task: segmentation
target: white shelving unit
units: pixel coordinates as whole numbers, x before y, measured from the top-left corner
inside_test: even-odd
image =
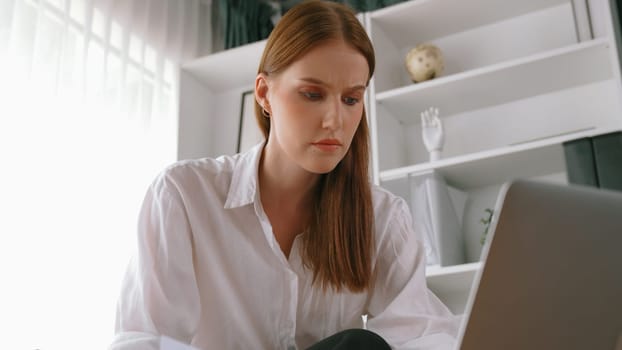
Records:
[[[566,182],[563,142],[622,129],[622,111],[619,62],[609,6],[605,0],[590,0],[589,9],[599,9],[600,17],[587,19],[587,2],[560,0],[501,1],[497,0],[417,0],[368,13],[366,26],[377,52],[376,73],[369,90],[369,110],[372,138],[373,170],[376,182],[410,202],[414,177],[434,171],[440,173],[449,185],[467,193],[468,199],[462,218],[468,260],[465,264],[440,268],[430,268],[427,275],[430,288],[456,313],[462,312],[476,271],[479,267],[480,240],[483,227],[479,222],[486,208],[494,208],[502,183],[518,178],[535,178],[558,182]],[[445,74],[432,80],[415,84],[410,81],[404,65],[404,58],[408,50],[421,43],[432,43],[442,50],[445,60]],[[441,159],[430,163],[421,135],[420,113],[429,107],[439,108],[445,131],[445,144]],[[593,31],[585,27],[590,21],[601,29]]]
[[[474,279],[477,272],[482,266],[482,262],[476,262],[459,265],[446,267],[429,266],[426,272],[428,287],[432,291],[456,314],[463,314],[468,296],[469,291],[471,290]]]
[[[188,63],[183,66],[184,71],[190,73],[198,79],[211,91],[215,93],[226,91],[238,88],[242,86],[252,85],[257,73],[257,67],[261,57],[266,41],[265,40],[242,46],[197,59]]]
[[[622,129],[622,91],[618,53],[608,0],[414,0],[361,15],[376,50],[376,71],[368,89],[366,102],[371,134],[372,170],[375,182],[405,198],[410,196],[411,177],[434,170],[443,175],[448,184],[469,194],[462,220],[468,261],[463,265],[429,268],[426,274],[429,286],[454,312],[461,313],[476,272],[481,266],[479,259],[480,219],[484,208],[493,207],[501,184],[515,178],[539,178],[559,182],[566,181],[562,142]],[[184,65],[181,71],[179,114],[179,159],[236,153],[242,93],[252,89],[258,63],[265,45],[263,41],[200,58]],[[445,58],[445,73],[433,80],[417,84],[410,81],[404,66],[404,57],[409,49],[421,43],[432,43],[441,49]],[[421,138],[420,112],[431,106],[440,108],[446,139],[441,159],[430,163]]]
[[[241,109],[241,97],[244,92],[252,90],[262,52],[266,42],[258,42],[200,58],[183,65],[180,74],[179,134],[178,159],[205,157],[216,157],[223,154],[232,154],[236,152]]]
[[[609,62],[609,42],[603,38],[580,43],[557,49],[446,76],[417,84],[413,84],[382,92],[376,95],[377,103],[385,105],[388,111],[400,121],[404,123],[412,123],[419,116],[412,113],[414,106],[435,105],[447,115],[451,115],[501,104],[565,89],[611,79],[613,78],[612,68]],[[495,90],[493,94],[491,89],[504,88],[500,82],[512,82],[512,88]],[[591,69],[576,71],[576,67],[592,67]],[[454,97],[458,95],[462,97],[457,102]]]
[[[375,26],[380,27],[387,33],[399,33],[403,35],[392,37],[392,41],[399,46],[408,46],[415,42],[427,41],[431,38],[439,38],[444,37],[508,19],[531,13],[538,10],[568,4],[568,0],[535,0],[513,1],[483,0],[470,0],[457,2],[453,0],[420,0],[413,2],[406,2],[372,12],[371,17],[375,22]]]
[[[424,173],[434,170],[440,172],[451,186],[464,189],[475,188],[519,178],[529,178],[564,172],[565,166],[562,143],[571,140],[611,132],[619,129],[602,129],[590,128],[585,130],[533,141],[517,145],[512,145],[451,158],[388,170],[380,173],[380,180],[384,183],[394,180]]]
[[[371,87],[370,105],[374,147],[374,171],[378,182],[396,174],[394,170],[427,163],[427,154],[421,140],[420,112],[431,106],[439,108],[446,127],[445,158],[454,158],[546,138],[593,129],[615,129],[620,127],[619,68],[615,59],[615,43],[611,36],[598,37],[584,42],[578,42],[572,1],[490,1],[466,0],[455,6],[443,0],[409,2],[368,14],[368,29],[378,53],[377,74]],[[423,42],[435,43],[444,52],[447,73],[437,79],[417,84],[410,83],[403,62],[407,50]],[[443,26],[461,17],[468,18],[458,25]],[[578,101],[588,99],[581,108],[574,105]],[[495,131],[484,136],[482,130]],[[435,13],[433,20],[426,16]],[[422,169],[433,167],[427,164]]]

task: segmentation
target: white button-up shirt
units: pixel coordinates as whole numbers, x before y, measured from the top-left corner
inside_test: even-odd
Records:
[[[303,266],[300,253],[301,242],[300,235],[294,241],[289,258],[285,256],[273,234],[270,222],[261,205],[258,184],[258,167],[263,145],[258,145],[247,153],[210,159],[181,161],[169,167],[158,176],[148,190],[139,216],[138,237],[138,254],[129,266],[118,303],[116,333],[111,349],[157,349],[160,335],[164,335],[201,349],[303,349],[324,338],[342,330],[362,327],[362,315],[368,314],[367,328],[381,335],[393,348],[426,349],[448,349],[452,347],[460,319],[455,316],[426,288],[423,236],[413,230],[411,215],[404,200],[376,186],[372,190],[375,224],[376,249],[374,263],[376,281],[367,292],[359,293],[326,291],[312,285],[312,272]]]

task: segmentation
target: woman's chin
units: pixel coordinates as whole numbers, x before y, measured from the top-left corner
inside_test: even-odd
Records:
[[[322,160],[324,161],[319,161],[311,162],[304,167],[306,170],[312,173],[319,174],[325,174],[330,172],[333,171],[339,162],[338,161],[334,161]]]

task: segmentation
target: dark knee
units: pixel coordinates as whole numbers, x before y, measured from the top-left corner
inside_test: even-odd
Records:
[[[373,350],[390,350],[391,348],[381,336],[371,331],[363,329],[348,329],[335,334],[321,341],[307,350],[348,350],[353,349],[362,350],[366,349]]]

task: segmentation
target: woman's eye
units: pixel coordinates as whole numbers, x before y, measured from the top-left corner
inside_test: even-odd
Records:
[[[316,101],[321,99],[322,98],[322,94],[321,93],[313,92],[302,92],[302,95],[306,97],[308,99],[312,101]]]
[[[345,104],[350,105],[354,105],[359,102],[359,99],[351,97],[344,97],[343,100]]]

